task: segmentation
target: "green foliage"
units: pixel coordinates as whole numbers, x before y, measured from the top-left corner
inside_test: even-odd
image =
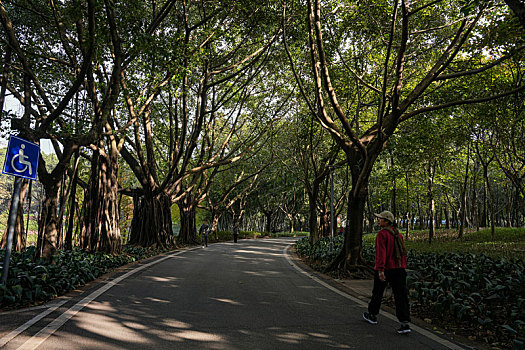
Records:
[[[0,284],[0,308],[16,308],[47,301],[55,297],[63,294],[74,288],[81,286],[107,272],[120,266],[160,253],[154,250],[137,247],[125,247],[123,253],[119,255],[110,255],[98,252],[93,254],[78,250],[68,251],[60,251],[55,257],[54,264],[50,264],[41,259],[33,261],[35,247],[29,247],[23,252],[12,252],[8,277],[6,285]],[[4,250],[0,255],[3,262]]]
[[[520,260],[493,259],[485,255],[477,255],[469,253],[419,253],[411,249],[408,257],[409,268],[417,271],[408,281],[412,306],[421,313],[426,313],[446,324],[452,324],[458,328],[470,327],[473,323],[477,325],[477,334],[491,343],[498,341],[507,341],[517,334],[525,335],[525,264]]]
[[[467,252],[480,255],[484,254],[496,259],[503,258],[510,260],[511,258],[525,260],[525,229],[521,228],[497,228],[495,232],[495,239],[492,241],[490,229],[485,229],[478,232],[467,232],[461,240],[457,239],[457,232],[454,230],[438,230],[435,235],[433,244],[428,244],[428,231],[411,231],[410,236],[406,243],[408,249],[412,249],[419,252],[434,252],[438,253],[453,252]]]
[[[522,229],[499,229],[496,234],[499,243],[490,242],[490,230],[467,234],[460,242],[444,232],[439,232],[434,244],[430,245],[423,241],[426,237],[421,233],[411,233],[411,239],[407,240],[409,276],[407,280],[410,291],[411,307],[414,313],[431,319],[453,330],[468,330],[470,334],[491,344],[499,343],[509,347],[514,338],[525,335],[525,263],[520,259],[503,258],[500,251],[492,249],[492,245],[507,243],[525,244]],[[324,238],[312,245],[307,237],[297,241],[297,251],[299,255],[326,266],[342,248],[343,236],[336,236],[334,242],[334,251],[329,253],[329,238]],[[368,261],[374,261],[375,234],[363,235],[363,258]],[[489,257],[484,251],[494,255]]]
[[[309,232],[295,231],[293,234],[288,231],[285,231],[281,232],[276,232],[271,234],[272,237],[302,237],[309,236]]]
[[[338,235],[333,238],[333,249],[330,253],[330,238],[321,238],[312,245],[308,237],[301,238],[297,243],[297,252],[300,256],[308,259],[313,262],[321,263],[323,265],[330,263],[339,253],[342,248],[344,240],[344,236]],[[373,247],[365,246],[363,249],[363,257],[367,260],[373,260],[374,258]]]

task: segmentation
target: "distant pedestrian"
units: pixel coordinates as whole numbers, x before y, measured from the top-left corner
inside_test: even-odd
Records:
[[[237,243],[238,237],[240,232],[239,223],[237,222],[235,222],[233,230],[233,233],[234,243]]]
[[[390,284],[394,295],[395,303],[396,315],[401,324],[396,333],[407,334],[411,332],[409,324],[410,320],[410,314],[408,296],[408,292],[406,282],[407,254],[402,235],[397,231],[393,214],[388,211],[384,211],[379,214],[373,214],[378,218],[380,229],[376,237],[375,260],[375,269],[374,283],[371,300],[368,305],[368,312],[363,312],[363,318],[371,324],[378,324],[377,317],[379,313],[383,294],[387,284]]]
[[[209,226],[207,220],[204,220],[204,221],[199,230],[202,240],[202,247],[207,247],[207,239],[209,228]]]

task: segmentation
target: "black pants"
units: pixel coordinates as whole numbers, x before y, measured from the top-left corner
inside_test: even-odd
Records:
[[[202,235],[202,245],[207,247],[207,235]]]
[[[408,296],[408,292],[406,284],[406,277],[407,275],[405,269],[392,269],[390,270],[385,270],[386,281],[384,282],[380,280],[378,271],[375,271],[373,291],[371,300],[368,306],[368,312],[373,315],[378,315],[380,310],[383,294],[387,284],[390,284],[394,295],[395,302],[396,316],[400,322],[410,322],[410,316]]]
[[[237,243],[238,235],[236,234],[233,235],[234,239],[234,243]]]

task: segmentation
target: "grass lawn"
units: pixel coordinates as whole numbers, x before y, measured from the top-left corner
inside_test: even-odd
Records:
[[[457,230],[437,230],[433,238],[432,244],[428,244],[428,230],[424,230],[410,231],[406,244],[407,249],[412,249],[419,252],[434,252],[438,253],[451,252],[457,252],[472,253],[477,255],[484,254],[495,258],[516,259],[520,259],[525,260],[525,228],[496,228],[495,233],[495,239],[492,240],[490,229],[481,229],[479,232],[475,231],[469,231],[465,233],[461,239],[457,239]],[[370,234],[363,237],[364,244],[375,244],[375,234]],[[401,231],[404,237],[406,232]]]

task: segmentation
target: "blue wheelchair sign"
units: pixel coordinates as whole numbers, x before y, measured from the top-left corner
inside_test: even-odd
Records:
[[[3,169],[2,173],[16,176],[32,180],[36,180],[40,150],[40,146],[18,137],[10,135],[8,147]]]

